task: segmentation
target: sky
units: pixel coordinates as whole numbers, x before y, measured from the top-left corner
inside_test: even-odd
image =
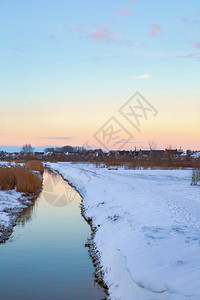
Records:
[[[149,141],[154,141],[160,150],[169,146],[177,148],[200,150],[200,42],[200,0],[170,0],[166,1],[156,0],[46,0],[0,0],[0,116],[1,120],[0,137],[0,146],[20,146],[29,142],[35,147],[73,145],[107,149],[120,149],[149,148]]]

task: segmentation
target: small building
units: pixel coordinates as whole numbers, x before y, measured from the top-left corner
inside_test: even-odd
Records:
[[[177,149],[165,149],[165,151],[164,158],[168,160],[174,160],[178,158],[179,157],[179,153],[178,153]]]
[[[165,151],[163,150],[151,150],[151,151],[149,155],[149,159],[156,161],[158,160],[162,160],[164,159]]]
[[[151,150],[141,150],[140,148],[140,150],[137,157],[138,159],[147,158],[148,158],[151,152]]]

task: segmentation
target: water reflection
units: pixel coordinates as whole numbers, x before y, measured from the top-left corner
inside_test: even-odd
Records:
[[[33,205],[29,206],[22,211],[18,219],[17,220],[17,224],[23,226],[25,226],[27,222],[33,221],[32,220],[36,217],[37,209],[38,203],[37,205],[37,200],[33,200]]]
[[[83,299],[91,300],[104,298],[105,294],[99,286],[95,284],[93,275],[94,269],[87,250],[84,246],[87,239],[90,235],[90,228],[83,219],[80,213],[80,203],[81,199],[80,195],[71,188],[67,183],[63,181],[59,175],[55,175],[45,172],[44,177],[44,189],[37,200],[35,201],[33,206],[28,207],[22,214],[17,223],[12,236],[12,243],[8,242],[4,244],[0,245],[0,264],[1,268],[0,277],[0,297],[5,300],[9,299],[51,299],[66,299],[70,300]],[[62,203],[58,201],[64,192],[65,197],[69,194],[66,190],[75,196],[71,202],[66,205],[61,207],[53,204]],[[53,202],[47,201],[44,193],[50,193],[57,197]],[[49,182],[53,183],[54,191],[50,191]]]
[[[77,196],[77,192],[69,185],[63,180],[61,176],[57,175],[57,174],[49,172],[45,174],[44,181],[43,192],[43,196],[48,203],[56,207],[61,207],[69,205],[70,203],[74,201]],[[69,181],[73,182],[72,180]]]

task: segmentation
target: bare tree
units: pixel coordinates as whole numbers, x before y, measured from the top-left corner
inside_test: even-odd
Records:
[[[166,149],[171,150],[176,149],[176,146],[171,144],[167,144],[166,147]]]
[[[32,153],[34,149],[31,145],[32,144],[26,144],[22,146],[22,152],[28,154]]]
[[[170,144],[166,145],[166,147],[167,150],[172,150],[173,148],[174,147]]]
[[[157,142],[153,140],[149,141],[148,142],[148,143],[150,150],[155,150],[157,146]]]

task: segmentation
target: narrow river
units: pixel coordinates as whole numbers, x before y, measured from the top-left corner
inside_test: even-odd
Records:
[[[81,196],[63,180],[60,175],[45,171],[44,174],[44,187],[42,192],[32,207],[27,207],[18,219],[17,224],[11,237],[5,244],[0,244],[0,299],[5,300],[24,300],[39,299],[58,300],[62,299],[71,300],[85,299],[89,300],[102,299],[106,296],[103,291],[94,281],[93,273],[94,269],[91,259],[89,257],[88,248],[83,247],[91,233],[89,226],[81,215],[80,208]]]

